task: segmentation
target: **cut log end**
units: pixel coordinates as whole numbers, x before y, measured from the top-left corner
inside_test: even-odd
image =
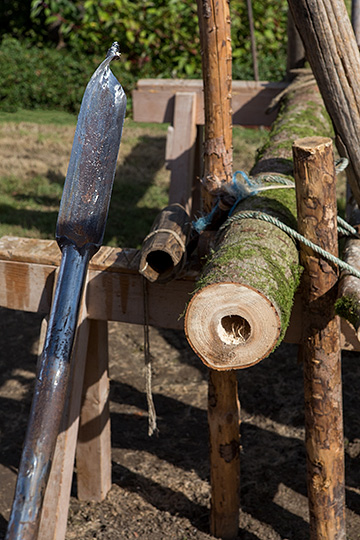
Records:
[[[165,282],[173,279],[183,266],[185,260],[186,244],[190,226],[190,219],[186,211],[182,205],[175,203],[163,209],[155,220],[151,232],[144,240],[141,252],[139,268],[139,272],[147,279],[151,282]]]
[[[218,283],[207,286],[194,295],[188,307],[185,319],[185,332],[190,344],[196,353],[208,367],[218,370],[228,370],[245,368],[255,364],[268,355],[275,347],[279,337],[281,328],[280,317],[274,305],[258,291],[243,284],[231,283]]]

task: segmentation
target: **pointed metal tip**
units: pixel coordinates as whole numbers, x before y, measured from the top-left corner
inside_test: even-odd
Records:
[[[120,57],[121,56],[119,43],[115,41],[116,42],[113,42],[111,46],[108,50],[106,56],[106,58],[110,58],[111,60],[115,59],[119,59]]]

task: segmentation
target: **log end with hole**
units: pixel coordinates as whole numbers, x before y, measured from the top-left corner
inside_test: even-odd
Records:
[[[187,240],[190,228],[190,219],[188,214],[182,205],[176,203],[168,206],[161,211],[156,218],[150,232],[144,240],[142,244],[139,268],[139,272],[150,282],[167,282],[174,278],[178,272],[182,269],[185,261],[186,247]]]
[[[227,370],[244,368],[255,364],[268,355],[274,348],[279,338],[281,327],[280,318],[277,310],[270,300],[254,288],[242,284],[225,282],[207,286],[194,295],[188,307],[185,319],[185,333],[190,344],[196,353],[208,367],[218,370]]]

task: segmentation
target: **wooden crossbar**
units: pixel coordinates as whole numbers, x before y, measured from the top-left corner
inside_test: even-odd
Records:
[[[143,79],[138,81],[136,89],[132,92],[133,102],[133,116],[135,121],[164,123],[173,121],[175,101],[175,95],[182,92],[195,93],[197,97],[196,112],[195,116],[197,125],[204,125],[203,80],[160,79]],[[232,97],[233,125],[253,126],[258,125],[270,126],[276,117],[276,112],[267,115],[266,111],[272,99],[278,95],[289,84],[284,82],[248,81],[232,81]]]
[[[50,309],[55,271],[60,264],[61,254],[56,242],[51,240],[40,240],[5,236],[0,239],[0,307],[48,314]],[[123,249],[103,246],[90,262],[88,281],[85,297],[86,318],[103,321],[116,321],[137,324],[144,324],[144,307],[143,278],[138,271],[140,252],[135,249]],[[192,292],[200,270],[194,260],[177,279],[165,284],[147,283],[147,289],[149,308],[149,325],[157,327],[179,329],[183,329],[183,320],[179,317],[183,312]],[[301,343],[301,310],[299,298],[295,297],[291,320],[284,341],[290,343]],[[360,344],[352,328],[347,321],[342,320],[342,350],[360,350]]]

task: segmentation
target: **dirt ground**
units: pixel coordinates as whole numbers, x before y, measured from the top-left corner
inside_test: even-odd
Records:
[[[101,503],[79,502],[76,498],[76,481],[73,486],[66,540],[85,539],[113,540],[120,539],[209,539],[209,475],[206,406],[207,396],[207,371],[190,349],[182,333],[177,331],[150,329],[151,350],[154,357],[153,374],[154,400],[158,416],[159,436],[150,438],[147,434],[147,410],[143,372],[143,330],[141,326],[109,323],[110,349],[113,484],[106,500]],[[308,518],[305,479],[302,370],[298,363],[296,346],[283,344],[273,355],[256,366],[239,372],[239,392],[242,409],[241,440],[241,501],[239,538],[243,540],[302,540],[308,538]],[[9,514],[33,386],[36,361],[37,341],[41,321],[38,315],[0,309],[0,397],[1,414],[0,507],[0,537],[4,535]],[[360,363],[357,353],[343,353],[346,454],[347,536],[350,540],[360,539],[360,424],[358,401],[360,393]]]

